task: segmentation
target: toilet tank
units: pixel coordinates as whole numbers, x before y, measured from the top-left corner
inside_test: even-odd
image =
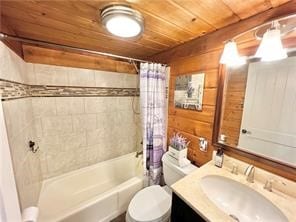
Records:
[[[162,158],[163,167],[163,171],[165,183],[169,186],[170,186],[182,178],[196,169],[197,169],[197,167],[191,164],[185,167],[180,167],[175,164],[170,160],[169,154],[168,152],[164,154]]]

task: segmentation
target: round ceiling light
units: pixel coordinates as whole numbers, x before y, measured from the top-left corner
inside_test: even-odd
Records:
[[[137,11],[128,6],[124,5],[112,5],[105,7],[101,12],[101,16],[102,22],[103,24],[110,33],[116,36],[122,37],[125,38],[130,38],[139,36],[143,31],[144,29],[144,20],[140,12]]]

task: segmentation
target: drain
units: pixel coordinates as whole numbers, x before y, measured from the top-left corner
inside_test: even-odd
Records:
[[[228,215],[234,219],[234,220],[239,222],[238,216],[237,218],[236,216],[232,214]]]

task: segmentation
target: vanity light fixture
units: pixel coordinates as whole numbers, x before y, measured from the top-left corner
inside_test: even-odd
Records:
[[[267,22],[263,24],[248,30],[235,36],[225,44],[223,52],[220,60],[220,64],[224,64],[228,66],[237,66],[242,65],[246,63],[246,58],[239,55],[236,43],[234,40],[250,32],[254,32],[254,36],[255,36],[257,40],[261,40],[260,44],[255,55],[250,57],[260,58],[262,62],[263,61],[273,61],[287,58],[287,51],[283,47],[282,41],[282,37],[296,30],[296,13],[289,15],[285,16],[272,21]]]
[[[261,61],[273,61],[282,59],[287,58],[287,53],[285,49],[283,47],[281,39],[281,32],[279,28],[279,24],[277,21],[273,21],[270,29],[267,30],[264,34],[261,42],[257,51],[254,57],[261,58]]]
[[[246,63],[246,58],[239,55],[236,42],[234,40],[230,40],[225,44],[224,48],[220,61],[221,64],[226,64],[224,65],[235,67],[233,66],[238,66],[242,65]]]
[[[110,33],[116,36],[124,38],[130,38],[139,36],[143,31],[144,29],[144,21],[143,17],[139,11],[135,10],[130,7],[126,5],[109,5],[102,9],[100,14],[102,23]]]

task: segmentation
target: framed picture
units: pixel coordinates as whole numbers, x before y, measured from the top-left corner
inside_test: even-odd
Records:
[[[201,111],[202,109],[202,104],[204,85],[204,73],[198,73],[194,74],[186,75],[181,75],[176,77],[175,85],[174,98],[174,103],[176,108],[188,109]]]

